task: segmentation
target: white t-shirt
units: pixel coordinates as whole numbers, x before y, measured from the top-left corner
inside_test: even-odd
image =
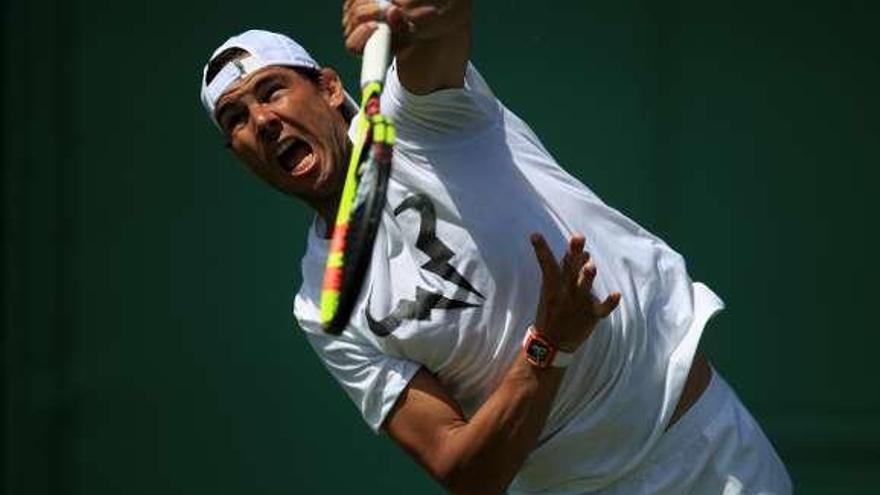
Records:
[[[593,292],[601,299],[614,290],[622,292],[621,306],[597,327],[568,368],[539,441],[510,487],[510,493],[568,493],[600,489],[632,469],[658,439],[674,410],[705,322],[724,305],[707,287],[690,281],[683,259],[665,243],[607,205],[580,182],[561,169],[528,126],[497,100],[476,69],[469,63],[464,89],[444,89],[422,97],[409,93],[400,85],[395,66],[390,67],[381,109],[395,120],[398,134],[388,196],[367,279],[350,324],[340,337],[325,336],[320,329],[319,302],[328,243],[312,227],[302,265],[303,284],[295,300],[295,315],[317,354],[354,402],[371,428],[378,431],[403,388],[422,365],[435,374],[470,417],[495,389],[519,351],[526,330],[534,320],[540,288],[540,273],[528,235],[540,231],[559,256],[573,233],[583,233],[598,270]]]

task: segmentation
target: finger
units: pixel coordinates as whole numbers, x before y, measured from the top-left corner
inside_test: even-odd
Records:
[[[353,6],[363,0],[345,0],[343,5],[342,12],[343,25],[345,24],[345,20],[347,17]]]
[[[569,250],[572,252],[582,252],[584,248],[585,244],[585,237],[580,234],[573,234],[569,241]]]
[[[589,254],[584,251],[572,255],[570,263],[571,263],[570,270],[566,275],[566,281],[570,289],[574,291],[579,291],[582,284],[582,276],[584,268],[589,261]]]
[[[407,8],[414,8],[426,5],[431,5],[438,0],[391,0],[392,3],[399,6]]]
[[[344,14],[349,10],[351,6],[356,0],[345,0],[344,4],[343,2],[343,7],[342,9]]]
[[[380,4],[374,1],[369,1],[364,3],[358,4],[349,9],[344,17],[345,36],[347,37],[358,27],[363,24],[372,21],[380,21],[384,16]]]
[[[439,8],[434,5],[415,6],[411,5],[402,6],[398,6],[391,18],[395,21],[396,32],[408,34],[410,38],[427,39],[435,37],[439,32],[447,28],[447,23],[441,19],[442,16]],[[398,12],[401,18],[398,20]]]
[[[441,14],[440,10],[436,5],[426,4],[419,4],[411,3],[405,6],[401,6],[404,13],[408,19],[418,26],[420,26],[426,22],[430,22],[435,19]]]
[[[594,304],[594,314],[600,318],[606,318],[618,305],[622,295],[618,292],[613,292],[607,296],[605,300]]]
[[[386,20],[393,33],[400,35],[408,35],[412,33],[416,26],[411,22],[409,20],[400,7],[391,5],[386,12]]]
[[[595,278],[597,271],[596,265],[592,260],[588,258],[579,271],[576,286],[580,290],[588,293],[591,291],[593,282]]]
[[[571,237],[568,244],[568,248],[565,253],[562,260],[562,269],[563,275],[569,283],[574,284],[577,277],[577,274],[581,266],[578,262],[579,257],[583,253],[583,249],[585,241],[584,237],[576,234]]]
[[[352,10],[358,2],[362,2],[365,0],[346,0],[343,6],[342,13],[341,23],[343,28],[348,24],[352,13]]]
[[[377,23],[373,22],[359,25],[350,35],[346,36],[345,43],[346,49],[350,52],[359,55],[363,52],[364,46],[370,37],[377,28]]]
[[[344,34],[347,37],[356,29],[360,26],[371,21],[378,21],[381,17],[381,10],[376,2],[371,1],[354,5],[345,15],[343,20]]]
[[[569,240],[568,247],[566,254],[570,256],[573,260],[577,255],[579,255],[584,252],[585,240],[583,236],[578,234],[574,234]]]
[[[542,235],[536,233],[531,235],[530,239],[532,243],[539,266],[545,283],[551,280],[555,280],[558,276],[559,268],[552,252]]]

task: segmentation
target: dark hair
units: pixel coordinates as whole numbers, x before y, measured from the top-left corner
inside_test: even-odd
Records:
[[[249,56],[249,52],[241,48],[236,47],[232,47],[223,51],[210,61],[205,76],[205,85],[210,84],[223,67],[231,61]],[[321,79],[321,74],[319,70],[307,67],[299,67],[293,66],[292,69],[305,78],[319,86]]]

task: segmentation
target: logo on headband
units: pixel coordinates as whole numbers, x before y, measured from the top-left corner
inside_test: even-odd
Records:
[[[245,77],[247,73],[247,71],[244,65],[241,60],[242,59],[236,59],[232,62],[239,71],[237,78],[240,79]]]

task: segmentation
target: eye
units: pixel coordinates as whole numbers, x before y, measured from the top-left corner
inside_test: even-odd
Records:
[[[266,102],[273,102],[279,100],[283,95],[283,91],[286,89],[285,86],[279,83],[275,82],[267,86],[262,95],[261,96],[261,101]]]
[[[233,133],[245,123],[246,119],[246,112],[240,109],[235,109],[223,113],[219,121],[223,130],[229,135]]]

